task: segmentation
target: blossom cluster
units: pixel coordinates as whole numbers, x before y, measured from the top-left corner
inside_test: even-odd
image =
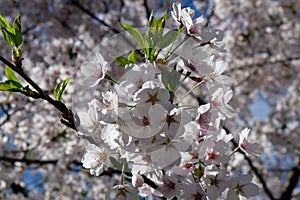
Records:
[[[116,81],[113,76],[108,75],[110,65],[105,59],[101,51],[96,52],[96,57],[91,61],[84,63],[81,67],[82,78],[80,84],[90,87],[95,87],[108,80],[112,82],[106,91],[102,92],[100,97],[92,99],[88,104],[88,110],[77,112],[79,134],[85,141],[86,152],[82,159],[83,167],[89,169],[91,174],[98,176],[110,168],[119,169],[122,173],[122,180],[127,173],[132,173],[132,184],[127,183],[123,180],[106,195],[106,199],[122,198],[127,199],[135,199],[137,195],[146,196],[162,196],[169,199],[176,197],[180,199],[214,199],[227,196],[227,199],[238,199],[240,195],[245,197],[256,196],[259,188],[251,182],[252,176],[248,175],[230,174],[226,167],[230,164],[230,156],[239,149],[248,154],[257,155],[256,149],[257,144],[247,139],[250,129],[244,129],[240,134],[240,140],[238,148],[232,151],[230,142],[233,138],[232,134],[226,133],[222,126],[223,122],[228,118],[234,117],[234,108],[228,104],[234,93],[230,87],[233,82],[231,78],[223,74],[228,64],[206,49],[211,48],[224,53],[223,34],[221,30],[209,30],[204,27],[202,17],[194,19],[194,10],[190,8],[181,8],[181,3],[174,3],[171,14],[180,29],[186,29],[186,38],[193,39],[183,41],[175,51],[170,43],[170,51],[166,54],[158,53],[155,59],[147,55],[143,49],[146,59],[138,63],[134,58],[124,66],[124,74]],[[207,103],[200,102],[192,106],[186,99],[190,99],[191,93],[200,88],[207,91]],[[181,86],[187,82],[195,85],[182,95]],[[143,178],[150,179],[157,187],[150,187]],[[171,38],[174,43],[177,38]],[[174,59],[167,59],[172,55]]]

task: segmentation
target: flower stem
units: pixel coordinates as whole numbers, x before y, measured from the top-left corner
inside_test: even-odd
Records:
[[[239,146],[235,148],[228,156],[230,157],[239,150]]]
[[[122,159],[122,166],[121,179],[121,184],[124,185],[125,185],[125,163]]]
[[[204,84],[204,80],[202,80],[202,81],[198,83],[194,86],[186,93],[176,102],[177,105],[188,95],[196,88],[202,84],[203,82]]]

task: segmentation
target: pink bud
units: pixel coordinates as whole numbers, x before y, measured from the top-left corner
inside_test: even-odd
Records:
[[[133,174],[132,177],[132,183],[133,187],[141,187],[144,182],[144,181],[143,177],[139,174]]]

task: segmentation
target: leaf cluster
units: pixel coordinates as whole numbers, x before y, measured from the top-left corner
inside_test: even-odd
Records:
[[[18,15],[15,19],[12,26],[11,26],[5,18],[1,15],[0,16],[0,26],[2,34],[3,37],[5,41],[11,48],[15,47],[18,49],[20,49],[23,41],[21,31],[21,20],[20,13],[18,13]]]
[[[170,30],[164,34],[165,27],[167,15],[165,11],[163,16],[157,19],[155,19],[152,12],[151,16],[150,16],[146,33],[144,35],[137,29],[127,24],[120,23],[120,24],[124,30],[128,31],[128,32],[139,46],[141,49],[145,57],[145,60],[152,61],[156,61],[158,56],[162,49],[166,48],[172,44],[176,41],[177,37],[183,29],[178,29]],[[123,57],[122,58],[118,57],[115,61],[123,66],[127,64],[132,63],[132,61]]]

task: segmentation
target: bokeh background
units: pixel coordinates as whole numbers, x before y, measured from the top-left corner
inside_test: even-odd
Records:
[[[242,170],[255,175],[255,181],[261,188],[260,195],[254,199],[300,199],[300,193],[300,136],[300,1],[294,0],[182,0],[182,7],[190,7],[196,10],[195,17],[205,16],[207,28],[216,28],[224,30],[224,36],[226,53],[220,55],[230,64],[225,73],[234,79],[233,91],[234,95],[231,105],[237,109],[237,118],[226,122],[226,127],[234,134],[246,127],[251,128],[251,138],[260,144],[261,157],[244,159],[242,154],[236,154],[234,158],[237,163],[242,164],[240,169],[233,164],[232,170]],[[60,124],[58,112],[50,105],[40,100],[29,99],[19,94],[0,92],[0,199],[103,199],[106,191],[119,179],[119,174],[110,174],[99,177],[92,177],[81,165],[81,158],[85,149],[76,133]],[[77,72],[89,52],[112,36],[123,31],[118,22],[130,24],[136,27],[145,27],[151,11],[154,10],[154,16],[161,16],[165,10],[171,11],[173,1],[153,0],[44,0],[0,0],[0,14],[11,22],[21,12],[22,30],[24,42],[22,47],[24,69],[45,91],[52,93],[55,85],[70,76],[70,83],[62,100],[69,106],[72,106],[72,96]],[[1,37],[0,42],[0,54],[9,59],[11,55],[10,49]],[[0,79],[4,80],[4,66],[1,62]],[[169,28],[175,27],[169,15]]]

